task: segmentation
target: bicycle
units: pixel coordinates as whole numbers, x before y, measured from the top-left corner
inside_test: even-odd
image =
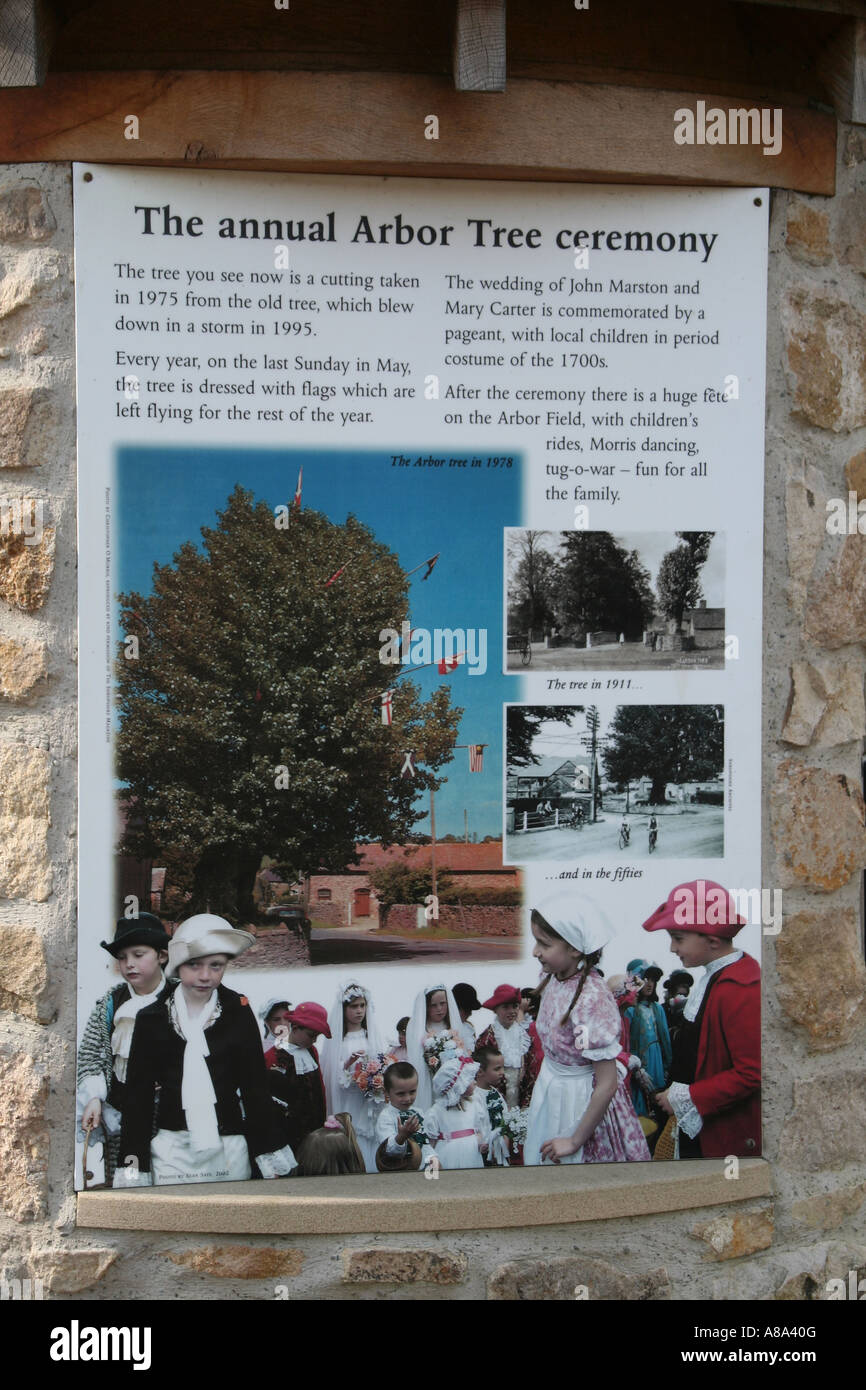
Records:
[[[654,828],[651,828],[648,833],[648,849],[650,854],[652,854],[656,848],[658,836],[658,830]]]
[[[619,848],[623,849],[629,846],[630,842],[630,829],[621,826],[619,834]]]

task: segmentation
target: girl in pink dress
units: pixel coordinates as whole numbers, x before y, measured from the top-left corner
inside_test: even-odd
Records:
[[[621,1021],[614,998],[595,968],[612,933],[599,912],[567,895],[544,904],[544,912],[532,910],[531,927],[536,944],[533,953],[542,966],[541,999],[536,1025],[545,1055],[532,1095],[523,1164],[631,1161],[648,1161],[651,1157],[627,1088],[626,1069],[617,1059],[621,1049]]]

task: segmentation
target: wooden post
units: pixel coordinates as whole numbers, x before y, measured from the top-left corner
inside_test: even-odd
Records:
[[[0,87],[8,88],[41,86],[45,80],[53,28],[53,21],[43,0],[3,0],[0,10]]]
[[[435,858],[436,844],[435,809],[433,786],[431,786],[430,791],[431,847],[431,893],[435,898],[437,894],[437,885],[436,862]]]
[[[506,78],[506,0],[457,0],[453,49],[454,87],[459,91],[501,92],[505,90]]]
[[[866,20],[858,19],[845,24],[840,31],[818,56],[816,62],[817,71],[832,93],[837,116],[842,120],[866,125]]]

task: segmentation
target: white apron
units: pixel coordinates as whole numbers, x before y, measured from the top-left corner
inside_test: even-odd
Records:
[[[593,1087],[594,1070],[592,1066],[566,1066],[545,1056],[532,1093],[523,1159],[525,1166],[536,1166],[549,1161],[542,1159],[540,1151],[542,1144],[551,1139],[568,1137],[574,1132],[591,1099]],[[561,1163],[582,1163],[583,1147],[574,1154],[560,1159]]]

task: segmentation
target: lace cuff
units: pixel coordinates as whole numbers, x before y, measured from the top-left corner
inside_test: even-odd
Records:
[[[290,1145],[286,1144],[279,1150],[266,1154],[257,1155],[255,1161],[261,1173],[263,1179],[274,1179],[280,1177],[287,1177],[298,1165],[297,1160]]]
[[[107,1097],[107,1088],[105,1078],[102,1073],[92,1073],[82,1077],[77,1088],[77,1098],[83,1109],[90,1101],[98,1099],[103,1103]]]
[[[689,1087],[685,1083],[673,1082],[668,1089],[667,1095],[679,1127],[690,1138],[695,1138],[702,1128],[703,1121],[701,1116],[691,1099]]]

